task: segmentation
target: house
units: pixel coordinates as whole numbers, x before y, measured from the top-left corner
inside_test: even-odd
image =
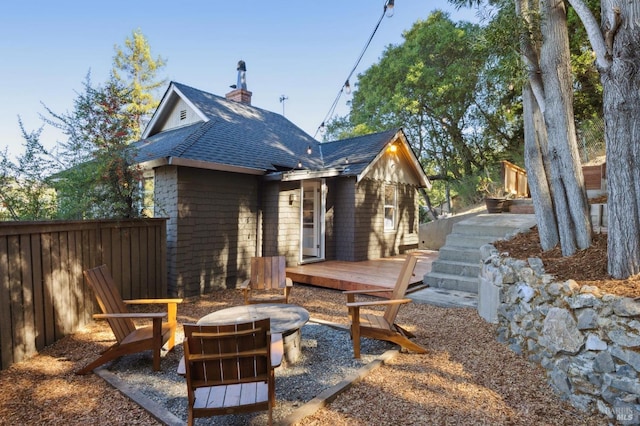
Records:
[[[244,84],[227,94],[224,98],[172,81],[138,144],[138,160],[145,173],[145,189],[153,193],[153,209],[155,217],[167,217],[167,248],[169,293],[185,297],[199,295],[217,288],[235,288],[247,275],[251,256],[284,255],[290,265],[334,259],[348,261],[372,259],[401,253],[418,245],[418,189],[431,187],[402,130],[393,130],[339,141],[320,143],[279,114],[251,106],[251,94]]]

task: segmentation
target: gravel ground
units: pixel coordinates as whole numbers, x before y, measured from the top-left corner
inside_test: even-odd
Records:
[[[346,377],[353,374],[380,355],[395,347],[386,342],[367,339],[363,341],[362,356],[360,360],[353,359],[352,346],[348,331],[311,322],[301,328],[301,356],[293,363],[284,363],[281,367],[276,369],[276,392],[277,408],[274,412],[273,418],[274,422],[280,421],[327,389],[339,383]],[[184,353],[180,344],[170,353],[165,356],[162,362],[163,371],[157,372],[151,371],[151,360],[148,353],[124,357],[108,366],[107,370],[120,381],[148,398],[168,412],[185,422],[187,418],[187,392],[184,378],[176,372],[179,361]],[[239,426],[253,424],[264,424],[268,421],[266,413],[252,413],[244,415],[221,416],[209,421],[205,419],[198,420],[196,424],[218,424],[232,426]],[[176,336],[179,342],[183,340],[183,334],[180,330]]]
[[[416,341],[430,350],[426,355],[402,353],[371,372],[325,407],[300,421],[297,425],[432,425],[606,425],[609,420],[600,415],[582,413],[559,399],[547,384],[544,370],[510,351],[506,346],[496,342],[494,326],[483,321],[474,309],[463,308],[455,309],[414,303],[402,307],[397,321],[416,335]],[[38,356],[0,372],[0,425],[48,424],[81,425],[105,424],[122,425],[154,425],[159,423],[150,414],[95,375],[77,376],[72,373],[93,359],[100,350],[113,342],[113,336],[104,322],[94,322],[86,328],[44,349]],[[292,293],[292,302],[305,307],[313,318],[347,325],[345,296],[335,291],[296,285]],[[226,307],[241,304],[240,291],[227,290],[181,304],[177,313],[181,323],[194,322],[207,313]],[[285,383],[290,379],[276,373],[276,382],[280,381],[274,417],[281,418],[308,397],[300,395],[305,386],[296,388]],[[326,370],[333,376],[341,362],[350,364],[352,360],[351,346],[347,339],[343,343],[317,344],[331,350],[321,357],[330,361],[327,367],[319,367],[312,376]],[[313,340],[332,333],[325,325],[307,333],[306,327],[304,340],[313,347]],[[142,357],[142,381],[154,381],[149,359]],[[163,375],[170,375],[179,351],[163,359]],[[319,360],[301,360],[301,370],[313,368]],[[241,424],[261,424],[263,418],[257,415]],[[364,353],[371,356],[381,349],[377,342]],[[303,353],[312,355],[317,348],[305,347]],[[303,376],[306,372],[291,369],[292,375]],[[302,379],[296,383],[312,383],[311,377]],[[110,368],[118,372],[121,361]]]

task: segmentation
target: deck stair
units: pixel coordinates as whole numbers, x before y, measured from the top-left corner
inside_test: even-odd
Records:
[[[536,225],[534,214],[521,214],[503,213],[501,214],[480,214],[452,225],[452,231],[446,238],[444,246],[440,248],[438,259],[433,261],[431,271],[424,275],[423,282],[428,287],[452,290],[477,294],[478,290],[480,267],[480,247],[485,244],[509,237],[521,232],[524,232]]]

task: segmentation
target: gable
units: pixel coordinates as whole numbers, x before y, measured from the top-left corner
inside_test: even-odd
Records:
[[[166,114],[156,125],[157,132],[160,132],[192,124],[203,121],[201,118],[191,106],[181,98],[177,98],[173,100],[172,105],[167,105]]]
[[[386,182],[403,183],[416,186],[422,186],[422,183],[417,175],[403,146],[399,146],[394,152],[390,147],[385,148],[384,153],[373,163],[370,166],[362,178]]]

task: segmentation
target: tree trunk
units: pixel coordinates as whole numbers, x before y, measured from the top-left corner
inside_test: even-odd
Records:
[[[604,97],[604,111],[607,169],[608,207],[608,272],[615,278],[623,279],[640,272],[640,48],[640,25],[635,21],[640,11],[637,2],[617,3],[602,0],[602,27],[608,31],[609,48],[611,52],[611,65],[606,71],[601,73]],[[621,26],[615,23],[614,6],[620,8]]]
[[[557,225],[553,207],[551,194],[545,168],[543,152],[547,152],[546,141],[547,137],[542,115],[529,84],[526,84],[523,90],[524,147],[524,158],[530,192],[535,204],[534,210],[538,227],[540,241],[543,251],[549,250],[556,246],[559,241]]]
[[[548,153],[553,201],[563,255],[568,256],[574,254],[576,250],[588,248],[591,242],[591,226],[587,200],[578,153],[572,102],[573,98],[566,13],[563,0],[545,0],[540,3],[542,20],[541,28],[543,41],[541,46],[540,65],[544,85],[545,101],[544,115],[548,139]]]

